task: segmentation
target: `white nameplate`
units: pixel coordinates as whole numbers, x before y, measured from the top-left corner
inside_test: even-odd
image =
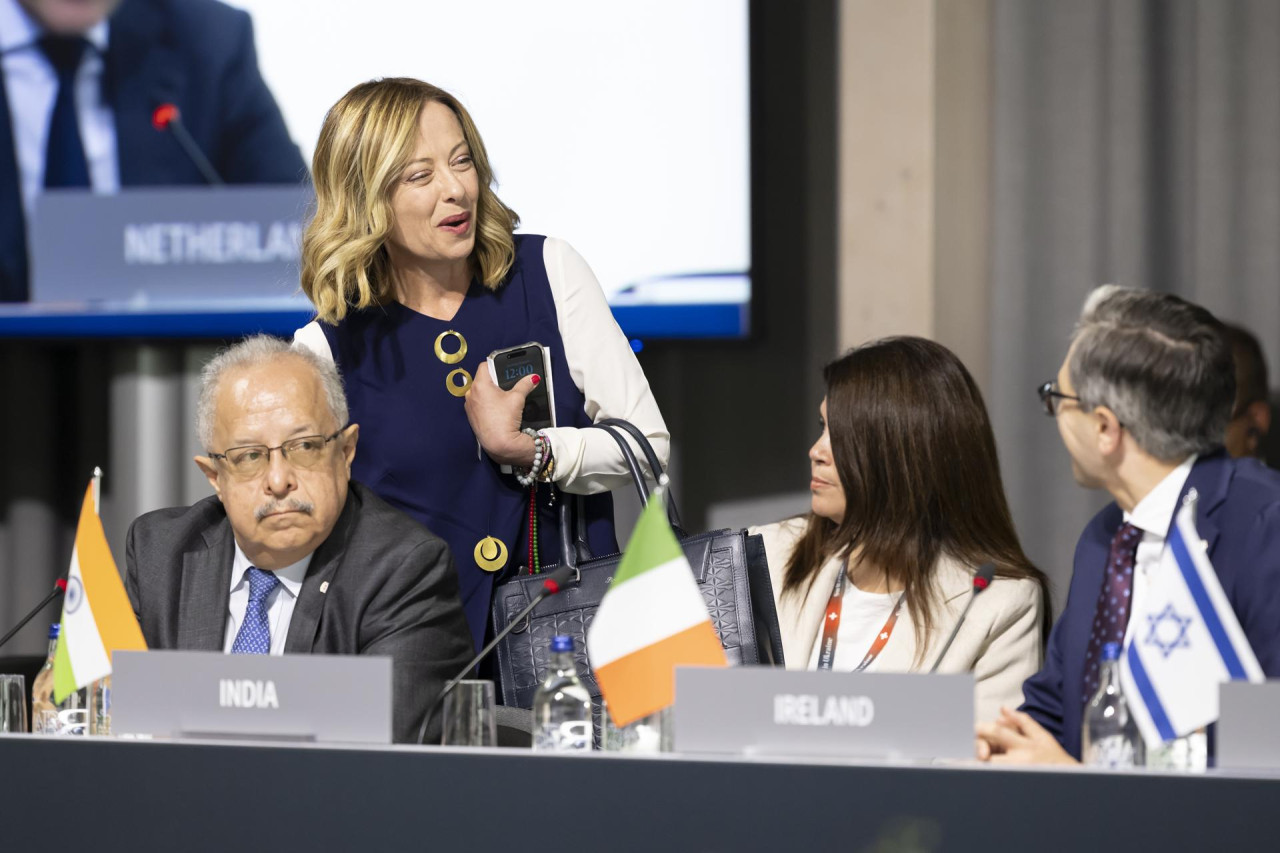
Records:
[[[296,294],[302,221],[312,194],[302,186],[229,186],[136,188],[107,195],[76,191],[43,192],[37,199],[31,239],[32,301],[41,302],[144,306],[207,302],[212,298],[306,302]]]
[[[972,757],[974,737],[974,678],[969,674],[931,675],[797,671],[760,667],[726,668],[721,669],[681,667],[676,672],[675,748],[681,752],[832,755],[899,760]]]
[[[114,653],[111,711],[113,733],[138,735],[256,737],[387,744],[391,742],[392,694],[391,658],[382,657],[307,655],[231,655],[212,652],[151,651]]]
[[[1263,683],[1231,682],[1220,685],[1219,718],[1216,730],[1215,765],[1224,768],[1251,768],[1280,769],[1280,729],[1276,726],[1280,718],[1280,680],[1270,680]]]

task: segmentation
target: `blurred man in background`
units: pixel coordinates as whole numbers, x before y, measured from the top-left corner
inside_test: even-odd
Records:
[[[1232,457],[1264,457],[1264,440],[1270,431],[1271,421],[1267,367],[1261,345],[1251,333],[1242,327],[1226,324],[1227,339],[1230,343],[1235,367],[1236,395],[1231,419],[1227,425],[1225,445]]]
[[[0,249],[0,301],[24,301],[29,297],[28,234],[38,195],[46,189],[80,189],[109,194],[122,187],[203,184],[208,181],[168,130],[153,126],[154,110],[163,104],[175,105],[186,130],[223,180],[229,183],[296,183],[306,179],[306,167],[259,72],[249,15],[212,0],[0,0]]]

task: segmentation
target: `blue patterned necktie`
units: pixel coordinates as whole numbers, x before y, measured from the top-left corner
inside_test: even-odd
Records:
[[[1090,641],[1086,654],[1083,683],[1083,704],[1087,705],[1099,688],[1101,651],[1104,645],[1112,642],[1123,645],[1130,609],[1137,548],[1144,532],[1130,523],[1124,523],[1112,539],[1102,586],[1096,606]]]
[[[46,35],[37,44],[54,68],[58,82],[56,97],[49,124],[46,152],[44,184],[45,188],[89,188],[91,184],[86,156],[80,132],[76,98],[76,77],[85,51],[90,45],[84,38]]]
[[[251,566],[247,571],[250,586],[248,602],[242,623],[230,651],[234,654],[268,654],[270,650],[270,629],[265,602],[272,590],[278,585],[279,581],[273,572],[265,571]]]

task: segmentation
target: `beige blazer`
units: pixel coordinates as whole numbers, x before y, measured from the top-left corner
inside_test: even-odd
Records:
[[[1022,682],[1041,668],[1043,649],[1040,627],[1044,603],[1039,585],[1034,580],[998,578],[978,597],[938,670],[951,673],[972,671],[976,680],[975,705],[977,722],[994,720],[1002,704],[1015,709],[1022,703]],[[821,569],[811,587],[782,593],[786,565],[805,527],[806,519],[798,518],[750,529],[763,537],[770,570],[786,665],[792,669],[807,669],[837,574],[843,565],[842,557],[830,559]],[[964,607],[972,585],[973,570],[943,556],[935,574],[940,607],[935,610],[934,629],[925,639],[917,636],[909,613],[904,613],[872,669],[884,672],[928,671]],[[923,642],[924,654],[917,664],[917,650]]]

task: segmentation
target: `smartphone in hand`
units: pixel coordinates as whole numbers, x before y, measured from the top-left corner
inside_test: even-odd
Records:
[[[523,413],[521,427],[537,430],[556,426],[553,403],[554,397],[550,367],[551,354],[549,349],[535,342],[529,342],[517,346],[496,350],[487,357],[492,379],[502,390],[509,390],[523,378],[530,375],[538,375],[542,380],[527,397]]]

